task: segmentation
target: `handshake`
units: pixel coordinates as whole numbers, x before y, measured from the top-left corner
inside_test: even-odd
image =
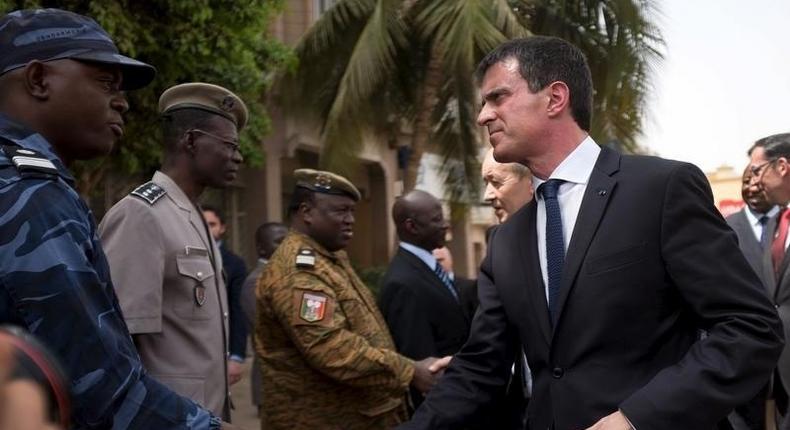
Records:
[[[448,366],[453,356],[446,356],[442,358],[429,357],[414,363],[415,369],[411,384],[415,388],[424,394],[428,392],[435,385],[439,378],[443,375],[444,371]]]

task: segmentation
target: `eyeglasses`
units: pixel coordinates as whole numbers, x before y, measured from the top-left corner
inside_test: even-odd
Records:
[[[227,148],[231,150],[231,152],[240,151],[240,146],[238,141],[226,139],[206,131],[199,129],[194,128],[187,131],[187,133],[196,132],[213,138],[223,143]]]
[[[756,166],[750,166],[750,172],[752,176],[752,177],[756,177],[760,176],[764,168],[765,167],[771,164],[776,161],[777,161],[777,158],[773,158],[763,163]]]

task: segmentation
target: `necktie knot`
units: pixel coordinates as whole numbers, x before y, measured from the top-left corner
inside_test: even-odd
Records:
[[[549,180],[540,185],[538,191],[544,199],[556,199],[557,197],[559,188],[564,181],[560,179],[549,179]]]
[[[759,224],[763,226],[767,223],[770,218],[766,215],[762,215],[758,220]]]

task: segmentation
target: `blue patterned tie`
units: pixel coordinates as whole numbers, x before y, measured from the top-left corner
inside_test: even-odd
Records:
[[[453,283],[448,274],[442,268],[437,260],[434,270],[436,274],[451,293],[457,302],[459,299],[457,293],[453,285]]]
[[[548,303],[552,324],[554,323],[556,315],[563,268],[565,255],[561,214],[559,202],[557,197],[559,188],[564,181],[557,179],[551,179],[540,185],[538,191],[544,199],[546,211],[546,251],[548,286]]]
[[[762,249],[767,249],[770,245],[770,235],[766,226],[767,222],[771,218],[766,215],[762,215],[758,220],[758,221],[761,226],[761,233],[760,244]]]

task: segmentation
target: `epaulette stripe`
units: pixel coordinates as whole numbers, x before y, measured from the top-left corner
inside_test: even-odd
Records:
[[[154,182],[148,182],[138,187],[129,194],[140,198],[152,205],[163,196],[167,193],[165,190]]]
[[[57,168],[51,161],[41,154],[36,151],[18,146],[14,145],[0,145],[3,151],[22,176],[37,176],[41,174],[50,175],[54,176],[58,174]]]
[[[32,167],[38,167],[48,169],[52,169],[57,170],[53,163],[49,160],[44,158],[37,158],[18,156],[14,156],[16,157],[12,157],[12,161],[19,167],[29,166]]]

